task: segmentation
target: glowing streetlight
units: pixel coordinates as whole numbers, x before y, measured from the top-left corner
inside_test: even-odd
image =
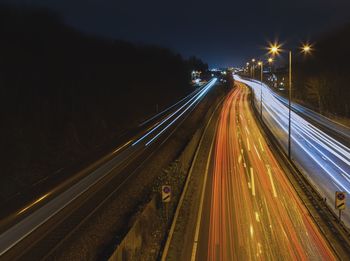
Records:
[[[270,67],[270,72],[272,72],[271,66],[273,62],[274,61],[272,57],[269,57],[267,61]]]
[[[281,51],[281,45],[277,43],[273,43],[275,44],[270,44],[269,48],[268,49],[270,54],[274,55],[278,55]]]
[[[254,78],[255,78],[255,65],[256,59],[254,58],[250,61],[252,62],[251,73],[251,77]]]
[[[307,43],[305,44],[303,44],[302,48],[301,46],[301,51],[305,54],[309,54],[312,50],[312,45],[311,45]]]
[[[262,116],[262,112],[263,106],[262,104],[263,94],[262,90],[263,86],[263,62],[261,61],[259,61],[258,64],[260,67],[260,82],[261,86],[260,91],[260,114],[261,120],[263,120]]]
[[[288,105],[289,113],[288,140],[288,156],[290,160],[291,158],[291,113],[292,93],[292,52],[293,51],[289,50],[289,101]],[[281,50],[281,45],[277,43],[270,44],[270,45],[268,49],[270,54],[274,55],[278,55]],[[301,46],[301,51],[305,54],[309,54],[312,50],[312,45],[308,44],[303,44],[302,48]],[[269,61],[272,60],[272,58],[269,58]]]

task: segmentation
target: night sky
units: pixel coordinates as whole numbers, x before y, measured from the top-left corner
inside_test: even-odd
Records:
[[[163,0],[33,0],[0,0],[2,2],[43,6],[51,8],[63,16],[65,22],[81,30],[89,33],[127,40],[138,43],[152,43],[170,48],[186,57],[190,55],[197,55],[213,67],[245,64],[246,60],[264,53],[263,47],[268,40],[273,40],[277,38],[293,47],[305,39],[313,40],[321,33],[346,23],[350,23],[350,0],[261,0],[239,1],[232,0],[226,1],[220,0],[214,1],[204,0],[200,1],[186,0],[167,1]]]

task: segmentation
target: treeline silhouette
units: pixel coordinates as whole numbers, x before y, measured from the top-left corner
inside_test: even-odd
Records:
[[[326,33],[317,40],[314,46],[313,54],[299,59],[294,67],[295,71],[294,94],[296,98],[305,102],[315,108],[324,114],[330,113],[335,115],[350,118],[350,72],[350,23],[332,32]]]
[[[0,200],[10,196],[14,193],[46,177],[60,168],[72,163],[90,153],[96,148],[117,138],[120,133],[134,126],[156,112],[156,107],[161,109],[171,104],[192,90],[189,84],[191,70],[200,68],[204,69],[208,66],[199,59],[193,57],[187,62],[181,56],[166,49],[154,46],[135,45],[122,41],[100,38],[83,34],[65,25],[57,15],[45,9],[24,8],[0,6],[0,79],[1,149]]]

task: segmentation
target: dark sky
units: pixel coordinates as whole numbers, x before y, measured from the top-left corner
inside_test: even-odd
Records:
[[[8,2],[21,4],[45,6],[53,9],[62,15],[67,23],[83,31],[121,39],[144,43],[153,43],[171,48],[185,56],[197,55],[207,62],[213,67],[244,64],[246,60],[264,53],[263,47],[267,41],[277,38],[293,47],[305,39],[314,39],[318,34],[350,21],[350,0],[229,0],[203,1],[185,0],[87,0],[0,0],[0,2]]]

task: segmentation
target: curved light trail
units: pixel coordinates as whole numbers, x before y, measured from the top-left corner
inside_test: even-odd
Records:
[[[293,188],[266,143],[253,117],[248,96],[250,91],[244,84],[238,83],[237,88],[230,93],[224,103],[219,122],[216,140],[216,147],[214,155],[213,174],[207,255],[207,260],[312,260],[331,260],[335,259],[329,247]]]
[[[296,113],[292,111],[292,133],[291,131],[292,143],[291,147],[292,153],[292,159],[313,185],[327,201],[329,207],[335,211],[334,206],[335,191],[344,191],[350,196],[350,148],[315,126]],[[288,109],[285,105],[284,99],[280,97],[264,84],[262,86],[259,82],[244,80],[235,74],[235,79],[250,86],[255,94],[255,98],[256,106],[260,108],[260,93],[262,87],[263,99],[263,120],[275,136],[285,150],[287,152],[288,128]],[[346,225],[350,227],[350,202],[347,200],[347,208],[343,211],[342,218]],[[339,132],[345,137],[348,135],[345,127],[339,126]],[[329,120],[327,127],[336,128],[335,124]],[[325,118],[320,116],[324,125],[327,122]],[[298,111],[303,111],[300,105],[297,105]]]

